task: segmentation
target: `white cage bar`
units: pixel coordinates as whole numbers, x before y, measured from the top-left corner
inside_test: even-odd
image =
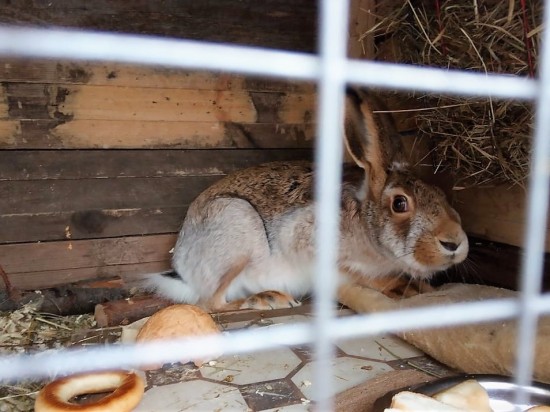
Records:
[[[106,61],[230,72],[302,80],[317,81],[319,85],[319,103],[318,142],[316,155],[320,185],[315,188],[318,200],[317,218],[322,224],[317,232],[318,250],[315,312],[316,316],[313,324],[286,325],[275,328],[237,332],[224,336],[198,340],[194,342],[164,342],[125,347],[116,346],[79,350],[62,350],[30,355],[7,356],[0,358],[0,381],[82,371],[136,366],[144,362],[152,363],[180,360],[182,353],[194,357],[217,353],[222,349],[227,354],[268,349],[285,345],[295,345],[314,342],[319,363],[316,371],[318,409],[330,410],[330,374],[321,372],[329,368],[334,340],[417,328],[434,327],[519,317],[520,323],[516,379],[518,385],[526,385],[532,378],[535,329],[538,316],[550,312],[550,296],[541,294],[543,247],[549,189],[550,119],[550,32],[544,30],[538,79],[527,79],[503,75],[476,73],[364,61],[350,61],[345,58],[346,48],[348,1],[325,0],[321,3],[320,56],[305,54],[173,39],[69,30],[0,26],[0,55],[35,58],[63,58],[77,60]],[[335,291],[337,214],[342,151],[339,137],[345,83],[401,90],[412,90],[451,94],[486,96],[534,101],[536,116],[529,194],[528,223],[521,277],[521,297],[517,300],[503,300],[453,305],[437,308],[437,318],[433,316],[433,307],[338,319],[333,318],[332,301]],[[545,0],[544,27],[550,27],[549,0]],[[527,394],[520,390],[517,394],[518,401],[523,402]]]

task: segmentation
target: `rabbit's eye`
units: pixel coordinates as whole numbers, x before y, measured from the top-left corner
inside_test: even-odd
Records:
[[[397,195],[399,196],[395,196],[392,202],[392,211],[396,213],[404,213],[408,211],[409,210],[408,201],[406,197],[402,195]]]

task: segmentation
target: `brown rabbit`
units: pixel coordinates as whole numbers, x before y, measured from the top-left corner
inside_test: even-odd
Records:
[[[308,162],[274,162],[246,169],[227,176],[200,194],[190,206],[174,250],[172,272],[153,275],[148,284],[159,294],[175,301],[197,304],[210,309],[239,308],[274,308],[300,305],[296,299],[311,292],[314,279],[314,230],[313,165]],[[441,190],[427,184],[415,177],[408,164],[391,116],[373,112],[380,107],[376,99],[364,92],[349,92],[346,100],[345,139],[347,147],[358,167],[345,168],[341,197],[339,259],[339,282],[359,283],[380,277],[399,277],[405,273],[417,279],[427,279],[433,274],[464,260],[468,251],[468,242],[457,213],[447,202]]]

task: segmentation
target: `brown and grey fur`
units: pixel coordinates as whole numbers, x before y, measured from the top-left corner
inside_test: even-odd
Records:
[[[160,294],[174,300],[198,304],[211,309],[235,307],[279,307],[300,304],[296,299],[312,291],[314,249],[313,235],[315,227],[313,190],[314,184],[313,165],[307,162],[276,162],[245,169],[228,176],[204,191],[190,206],[174,250],[173,267],[179,278],[156,275],[150,284]],[[467,238],[460,225],[460,218],[447,202],[442,191],[421,181],[413,175],[407,163],[391,116],[373,113],[381,104],[367,93],[350,93],[346,101],[345,141],[357,166],[344,169],[341,202],[339,252],[340,282],[356,282],[386,276],[400,277],[404,272],[422,280],[465,259],[468,249]],[[391,209],[394,196],[405,196],[409,206],[407,213],[396,213]]]

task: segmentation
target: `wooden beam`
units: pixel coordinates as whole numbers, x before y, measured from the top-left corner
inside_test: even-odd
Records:
[[[173,304],[173,302],[167,301],[159,298],[150,296],[139,296],[127,299],[110,301],[99,304],[95,306],[94,315],[96,322],[99,327],[108,327],[129,324],[138,320],[152,315],[158,311]]]

